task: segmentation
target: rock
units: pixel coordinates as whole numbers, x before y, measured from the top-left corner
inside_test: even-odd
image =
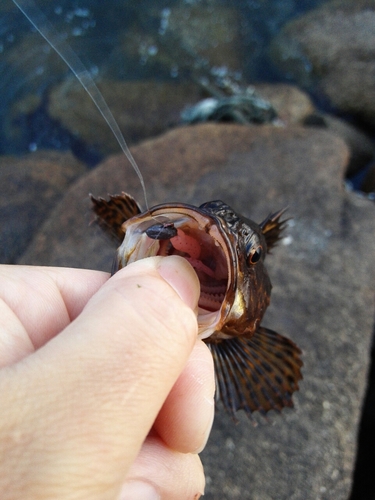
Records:
[[[234,70],[242,69],[244,56],[240,37],[242,21],[236,9],[231,7],[227,7],[215,0],[210,0],[203,3],[186,3],[173,5],[169,8],[152,7],[150,12],[137,12],[137,16],[141,17],[146,29],[140,27],[138,23],[127,29],[111,55],[111,64],[117,65],[119,61],[124,60],[124,53],[127,60],[158,67],[160,71],[163,67],[168,74],[175,74],[182,73],[187,69],[190,73],[196,65],[198,57],[208,61],[210,66],[224,67]],[[150,25],[159,26],[157,37],[150,29]],[[116,74],[116,68],[112,71]]]
[[[3,151],[12,152],[27,148],[26,137],[48,134],[46,130],[41,131],[41,122],[37,125],[30,120],[30,115],[38,109],[44,111],[43,107],[45,103],[46,90],[71,73],[66,63],[34,28],[21,11],[11,2],[1,2],[0,13],[8,8],[2,4],[9,4],[14,12],[4,15],[2,19],[2,35],[4,39],[1,45],[1,52],[2,76],[0,80],[0,92],[2,99],[1,134],[5,144]],[[52,43],[58,46],[61,52],[67,54],[68,49],[63,48],[64,43],[68,45],[72,51],[80,57],[84,56],[86,61],[97,61],[97,37],[90,35],[93,21],[87,8],[87,18],[83,20],[84,10],[74,9],[67,7],[56,7],[56,11],[52,15],[50,0],[39,1],[36,10],[29,4],[29,13],[48,35]],[[48,28],[48,20],[42,17],[49,11],[51,16],[50,20],[52,24]],[[38,8],[45,13],[38,14]]]
[[[241,48],[239,34],[241,27],[241,19],[235,8],[222,6],[219,2],[210,0],[206,6],[200,5],[185,5],[172,7],[169,22],[169,29],[181,38],[181,42],[201,56],[208,59],[211,66],[226,66],[233,70],[241,68]]]
[[[65,63],[55,52],[46,41],[39,33],[26,31],[19,41],[5,51],[4,57],[4,61],[8,66],[8,72],[7,77],[9,78],[9,73],[19,78],[23,75],[22,80],[26,80],[29,85],[29,92],[31,88],[35,91],[41,87],[45,82],[46,74],[53,74],[57,76],[62,76],[69,71]],[[62,25],[56,25],[55,29],[57,33],[66,33]],[[74,48],[76,44],[73,36],[66,41]],[[19,13],[19,19],[23,19],[20,11]]]
[[[333,0],[310,12],[288,23],[274,41],[271,51],[276,62],[283,70],[295,78],[302,86],[311,85],[316,79],[322,91],[335,107],[344,112],[353,114],[375,127],[375,0]]]
[[[349,123],[332,115],[316,112],[304,119],[304,124],[308,126],[319,126],[324,127],[341,137],[346,143],[350,152],[350,158],[346,175],[350,177],[356,174],[364,168],[374,158],[375,152],[375,146],[372,140],[363,132]]]
[[[266,100],[270,102],[277,113],[279,119],[286,125],[290,125],[303,124],[306,119],[313,113],[315,112],[315,108],[309,96],[295,85],[276,83],[274,84],[266,83],[256,84],[254,86],[257,93]]]
[[[84,173],[87,169],[69,153],[61,153],[46,151],[26,155],[21,157],[5,156],[0,157],[0,184],[2,188],[2,194],[0,202],[0,263],[15,263],[16,259],[25,251],[35,232],[47,217],[54,206],[59,200],[71,182]]]
[[[325,130],[299,127],[251,127],[207,124],[193,127],[176,129],[154,140],[144,142],[132,150],[145,177],[150,204],[174,200],[198,204],[211,199],[222,199],[247,216],[259,222],[270,212],[286,206],[292,219],[285,239],[267,260],[269,273],[274,286],[272,299],[263,324],[289,336],[302,348],[304,364],[300,391],[294,397],[296,409],[269,416],[270,423],[255,427],[241,414],[237,427],[221,410],[217,414],[211,437],[202,457],[208,478],[205,498],[280,500],[329,498],[344,499],[349,495],[355,458],[358,425],[366,385],[374,316],[375,271],[373,264],[375,257],[375,207],[370,201],[343,190],[343,178],[349,159],[348,148],[339,137]],[[26,264],[81,266],[110,270],[113,253],[108,242],[88,224],[90,205],[87,195],[90,191],[98,196],[126,190],[143,202],[138,180],[122,156],[114,156],[77,181],[54,211],[20,262]]]
[[[97,84],[104,97],[128,143],[132,144],[148,137],[157,135],[179,122],[181,110],[189,103],[193,103],[200,99],[201,95],[197,86],[190,84],[182,84],[151,81],[124,82],[107,80]],[[75,136],[79,138],[89,145],[96,147],[102,154],[117,153],[120,148],[107,124],[83,88],[75,79],[72,78],[53,88],[50,94],[48,111],[51,117],[57,120]]]
[[[31,113],[41,104],[40,88],[45,84],[46,75],[54,74],[57,76],[66,74],[68,70],[65,64],[55,53],[43,38],[37,33],[27,33],[2,54],[3,71],[0,83],[0,90],[3,97],[3,105],[1,127],[2,138],[6,144],[19,143],[24,128],[24,113]],[[22,20],[22,15],[20,11],[19,15]],[[5,104],[9,105],[8,109]]]

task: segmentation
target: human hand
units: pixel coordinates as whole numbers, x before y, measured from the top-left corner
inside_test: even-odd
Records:
[[[197,453],[204,447],[212,424],[214,408],[214,382],[212,358],[205,344],[197,339],[196,313],[199,290],[197,277],[188,263],[179,257],[153,257],[135,263],[117,273],[109,281],[106,273],[74,269],[0,266],[0,490],[2,499],[96,499],[105,500],[198,499],[204,488],[203,470]]]

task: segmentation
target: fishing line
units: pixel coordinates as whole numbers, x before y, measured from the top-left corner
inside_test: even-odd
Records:
[[[58,37],[53,27],[48,20],[35,4],[30,0],[12,0],[13,2],[25,16],[34,27],[69,67],[90,97],[106,122],[112,131],[119,145],[135,171],[140,181],[142,188],[147,211],[149,209],[145,185],[143,177],[135,160],[129,149],[117,123],[102,94],[95,83],[90,73],[86,68],[80,59],[67,42]]]

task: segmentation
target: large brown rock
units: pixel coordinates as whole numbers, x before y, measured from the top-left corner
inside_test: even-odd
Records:
[[[197,85],[149,81],[134,81],[126,82],[114,80],[106,80],[97,83],[122,132],[130,145],[144,139],[159,134],[180,121],[180,113],[187,104],[193,104],[201,98],[201,93]],[[119,151],[119,146],[111,130],[81,85],[74,78],[70,78],[53,88],[49,96],[48,110],[51,117],[56,120],[75,136],[88,145],[95,148],[103,154],[115,153]]]
[[[373,264],[375,257],[375,208],[372,203],[344,190],[343,179],[349,156],[345,142],[323,129],[227,126],[209,124],[174,130],[157,139],[145,142],[132,150],[145,176],[150,204],[175,200],[194,203],[220,198],[244,214],[259,222],[271,211],[287,206],[293,219],[282,243],[267,260],[270,275],[274,286],[271,304],[264,321],[265,325],[291,337],[303,349],[304,375],[300,390],[294,397],[296,408],[279,415],[269,415],[270,423],[254,428],[244,416],[236,427],[222,411],[217,413],[211,438],[202,456],[208,479],[206,498],[269,500],[346,499],[349,493],[355,457],[358,425],[366,382],[374,315],[375,272]],[[113,251],[103,237],[87,224],[90,214],[89,191],[99,196],[126,190],[143,202],[138,180],[122,156],[114,156],[76,183],[68,192],[22,259],[21,263],[76,266],[110,270]]]
[[[299,18],[288,23],[274,41],[272,51],[274,59],[281,68],[294,76],[303,85],[308,85],[317,80],[321,89],[335,107],[343,111],[355,114],[375,127],[375,0],[333,0]]]
[[[315,112],[315,108],[309,95],[294,85],[281,83],[259,83],[254,85],[256,92],[264,99],[269,101],[275,110],[279,119],[286,125],[302,125],[309,116]]]
[[[192,83],[160,82],[151,80],[126,82],[115,80],[103,80],[97,84],[122,131],[130,145],[144,139],[158,135],[171,127],[179,124],[181,113],[186,106],[195,104],[205,96],[198,85]],[[83,88],[75,79],[71,78],[51,89],[48,110],[51,117],[88,145],[96,148],[103,154],[115,153],[119,151],[119,146],[112,132]],[[270,102],[275,109],[280,120],[286,125],[302,124],[305,119],[316,110],[307,94],[294,85],[258,83],[253,87],[259,95]]]
[[[9,156],[0,156],[0,184],[2,188],[0,200],[0,263],[14,263],[26,249],[32,238],[37,230],[48,216],[54,206],[60,199],[70,183],[85,172],[86,168],[69,153],[59,153],[51,151],[45,151],[25,155],[21,157]]]

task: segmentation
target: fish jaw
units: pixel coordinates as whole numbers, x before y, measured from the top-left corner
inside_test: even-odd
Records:
[[[186,204],[163,204],[155,207],[126,221],[122,226],[125,237],[117,252],[117,270],[143,258],[154,256],[181,255],[192,265],[200,281],[201,291],[198,307],[198,335],[202,340],[209,337],[223,339],[244,334],[250,335],[254,333],[269,303],[271,285],[262,260],[255,266],[249,266],[246,262],[246,242],[241,242],[241,234],[254,231],[246,223],[246,231],[241,225],[240,232],[237,226],[233,230],[226,220],[214,213]],[[176,230],[171,232],[172,237],[165,239],[164,228]],[[160,239],[157,231],[160,226]]]
[[[232,243],[225,232],[220,231],[215,218],[190,205],[182,204],[163,204],[128,220],[122,226],[125,235],[124,239],[117,252],[117,270],[145,257],[156,256],[179,255],[185,258],[193,267],[200,281],[201,291],[198,307],[198,331],[199,338],[204,339],[223,328],[230,314],[233,297],[237,288],[237,276],[234,271],[237,267],[237,256]],[[148,229],[164,222],[171,224],[176,228],[178,235],[167,240],[150,238],[147,234]]]

